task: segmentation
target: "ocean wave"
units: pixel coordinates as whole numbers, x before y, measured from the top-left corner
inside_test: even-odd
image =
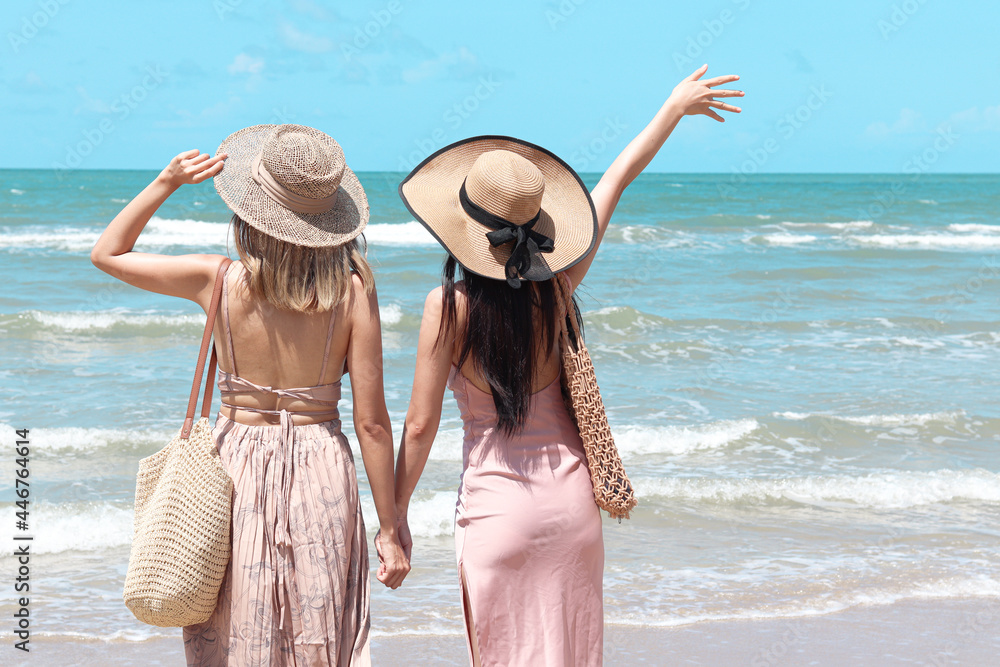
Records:
[[[43,452],[47,453],[70,452],[87,453],[106,448],[124,451],[144,450],[156,445],[162,446],[175,435],[177,430],[121,429],[88,428],[82,427],[31,428],[30,435],[30,446],[34,453]],[[0,423],[0,432],[5,442],[13,440],[15,428],[10,424]]]
[[[363,233],[367,242],[372,245],[393,246],[439,246],[438,242],[423,225],[414,220],[404,223],[371,223],[366,226]]]
[[[133,533],[133,507],[101,502],[52,504],[43,501],[34,503],[31,512],[32,534],[34,538],[32,549],[33,553],[46,554],[80,551],[90,552],[111,548],[125,547],[131,544]],[[13,537],[13,522],[6,522],[0,531],[6,543],[10,544]],[[34,445],[35,429],[32,433]]]
[[[0,315],[0,332],[12,332],[26,334],[41,332],[72,333],[156,335],[170,335],[178,333],[192,334],[202,331],[205,325],[205,314],[167,314],[132,311],[120,308],[100,311],[47,311],[29,310],[18,313]],[[387,327],[396,327],[406,316],[400,305],[391,303],[379,307],[381,322]]]
[[[859,477],[847,476],[808,476],[776,479],[768,478],[717,479],[713,478],[676,478],[634,479],[634,486],[641,497],[654,498],[658,501],[703,502],[731,504],[764,503],[778,501],[824,506],[836,505],[878,509],[902,509],[919,506],[960,501],[1000,503],[1000,474],[981,469],[959,471],[945,469],[929,472],[893,472],[873,473]]]
[[[832,415],[809,413],[787,412],[775,413],[775,416],[789,420],[826,419],[846,422],[859,425],[892,427],[903,426],[923,426],[933,422],[953,424],[966,415],[961,411],[944,411],[946,412],[906,414],[898,414],[851,416]]]
[[[1000,225],[996,225],[972,223],[955,223],[947,225],[949,230],[957,232],[973,232],[993,234],[1000,234]]]
[[[774,246],[796,246],[813,242],[817,240],[816,236],[805,234],[794,234],[786,232],[781,232],[751,237],[750,241],[757,243],[763,243]]]
[[[852,590],[838,591],[809,599],[797,594],[798,602],[791,604],[780,604],[755,605],[751,608],[729,605],[727,611],[684,614],[647,611],[640,613],[608,613],[605,623],[612,625],[635,626],[674,627],[707,621],[761,620],[807,618],[835,613],[858,607],[873,607],[890,605],[905,601],[915,601],[994,597],[1000,595],[1000,581],[984,576],[980,577],[952,577],[917,583],[902,589],[878,588],[861,591]]]
[[[453,490],[432,492],[419,492],[412,498],[408,509],[407,520],[412,536],[416,538],[434,538],[454,535],[454,523],[457,498],[457,488]],[[361,496],[361,502],[366,524],[371,532],[376,530],[379,524],[374,502],[369,493]]]
[[[699,451],[723,448],[742,439],[759,428],[759,423],[752,419],[723,420],[695,426],[664,426],[654,427],[634,426],[615,431],[614,435],[616,444],[623,455],[671,454],[680,455]]]
[[[940,249],[955,250],[983,250],[1000,248],[1000,235],[986,234],[954,234],[939,232],[929,232],[921,234],[887,234],[853,235],[846,237],[854,244],[865,246],[906,249],[910,248],[934,250]]]
[[[852,220],[854,221],[832,222],[795,222],[787,221],[779,223],[779,226],[795,228],[815,228],[835,230],[858,229],[865,229],[873,226],[874,222],[870,220]]]
[[[20,189],[14,188],[9,189],[10,194],[18,195],[22,195],[25,194],[25,191]]]
[[[660,330],[669,324],[670,320],[659,316],[647,314],[628,306],[612,306],[584,313],[585,322],[588,333],[592,330],[628,337],[653,330]]]

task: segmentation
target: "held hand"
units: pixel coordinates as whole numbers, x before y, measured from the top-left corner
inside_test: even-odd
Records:
[[[713,108],[731,112],[740,113],[741,108],[716,100],[715,97],[744,97],[744,91],[723,89],[713,90],[714,86],[729,83],[739,79],[738,75],[727,75],[701,80],[699,79],[707,72],[707,64],[701,67],[683,80],[674,89],[667,102],[677,105],[680,109],[683,115],[704,114],[720,122],[726,121]]]
[[[397,522],[397,534],[405,555],[408,561],[411,561],[412,545],[412,539],[407,520],[405,516],[400,516]]]
[[[184,184],[193,184],[200,183],[221,172],[227,155],[222,153],[214,158],[195,149],[184,152],[173,158],[170,163],[161,173],[159,178],[172,187],[177,188]]]
[[[382,541],[381,530],[376,533],[375,542],[376,549],[380,564],[376,576],[378,580],[391,589],[399,588],[410,569],[409,562],[397,535],[390,540]]]

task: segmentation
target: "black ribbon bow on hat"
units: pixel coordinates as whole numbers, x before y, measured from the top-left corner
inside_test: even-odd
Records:
[[[543,258],[539,256],[540,252],[548,253],[554,251],[554,240],[533,229],[540,216],[541,210],[531,219],[522,224],[517,224],[495,215],[478,206],[468,198],[464,180],[459,193],[459,198],[464,211],[476,221],[496,231],[485,233],[491,245],[495,248],[514,240],[515,244],[505,266],[505,273],[508,284],[515,289],[521,287],[522,277],[530,279],[545,279],[551,277],[551,272],[546,266]]]

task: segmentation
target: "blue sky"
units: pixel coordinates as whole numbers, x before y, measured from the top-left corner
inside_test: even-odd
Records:
[[[548,147],[582,171],[602,171],[660,106],[678,80],[706,61],[711,75],[741,74],[744,113],[721,124],[702,116],[686,118],[650,168],[662,172],[902,172],[916,167],[932,172],[997,172],[1000,149],[1000,50],[995,45],[1000,3],[932,0],[846,0],[836,3],[747,0],[692,2],[578,0],[543,2],[466,3],[392,0],[321,3],[310,0],[213,0],[131,3],[72,0],[6,0],[2,20],[0,117],[6,126],[0,167],[161,168],[176,152],[195,147],[212,152],[231,131],[257,123],[292,122],[319,127],[339,140],[353,169],[406,171],[435,149],[469,135],[510,134]]]

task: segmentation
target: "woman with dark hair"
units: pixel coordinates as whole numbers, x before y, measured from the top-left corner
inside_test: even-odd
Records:
[[[452,388],[464,421],[463,472],[456,512],[456,549],[470,660],[474,665],[601,665],[603,632],[602,580],[604,555],[602,528],[580,435],[567,411],[560,385],[559,325],[554,280],[564,281],[570,293],[585,277],[623,190],[649,163],[684,114],[706,114],[722,122],[715,110],[741,111],[714,98],[742,96],[743,92],[712,89],[739,77],[723,76],[702,80],[706,65],[679,83],[652,121],[616,159],[590,195],[574,170],[546,149],[510,137],[486,136],[463,140],[431,155],[400,184],[400,194],[410,211],[448,251],[443,284],[427,296],[420,331],[414,383],[396,468],[396,500],[403,548],[411,547],[406,519],[408,505],[437,431],[445,386]]]

